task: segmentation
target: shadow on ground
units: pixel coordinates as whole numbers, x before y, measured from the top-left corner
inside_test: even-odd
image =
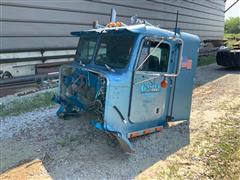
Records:
[[[226,67],[220,66],[216,64],[211,64],[211,65],[199,67],[197,70],[195,78],[195,86],[197,87],[205,84],[209,82],[211,82],[227,74],[239,74],[240,72],[240,68],[236,68]]]
[[[159,160],[163,160],[170,155],[174,153],[181,148],[189,144],[189,126],[187,122],[168,129],[165,129],[161,132],[138,138],[132,141],[134,147],[136,152],[130,155],[123,152],[120,147],[111,145],[111,139],[101,132],[97,132],[93,129],[88,131],[84,137],[84,141],[78,134],[75,141],[69,144],[61,150],[50,154],[51,159],[44,161],[45,167],[49,170],[50,174],[53,178],[72,177],[70,178],[79,177],[92,179],[99,178],[107,178],[111,179],[122,178],[132,178]]]

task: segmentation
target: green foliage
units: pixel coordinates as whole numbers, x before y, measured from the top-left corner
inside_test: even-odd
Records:
[[[228,46],[231,50],[233,47],[233,45],[238,43],[237,38],[240,38],[240,33],[236,34],[231,34],[225,33],[224,36],[225,39],[227,39],[226,46],[227,44],[227,48]]]
[[[199,56],[198,61],[198,66],[203,66],[215,63],[216,61],[216,57],[212,55],[208,55],[210,56]]]
[[[240,33],[240,17],[231,17],[225,21],[224,29],[225,33],[229,33],[236,34]]]
[[[231,39],[240,38],[240,33],[236,34],[234,34],[224,33],[224,38],[229,39]]]
[[[51,97],[53,96],[53,92],[46,92],[44,93],[38,93],[30,97],[22,97],[24,98],[14,100],[8,103],[2,104],[0,106],[0,117],[3,117],[11,115],[17,115],[21,113],[28,112],[29,112],[38,108],[44,107],[48,107],[52,105]]]

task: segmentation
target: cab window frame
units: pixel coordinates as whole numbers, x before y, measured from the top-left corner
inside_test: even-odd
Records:
[[[96,46],[94,57],[94,61],[93,61],[95,65],[99,66],[104,67],[104,64],[100,63],[99,63],[96,61],[100,47],[101,47],[102,38],[106,36],[106,37],[111,36],[115,36],[124,34],[128,36],[132,36],[133,40],[131,50],[129,54],[128,61],[123,67],[116,67],[109,65],[112,66],[110,67],[114,69],[123,70],[128,69],[130,64],[131,64],[133,52],[134,52],[134,47],[136,47],[136,43],[138,38],[138,34],[130,32],[119,32],[119,34],[115,33],[109,34],[111,35],[104,34],[100,34],[98,37],[97,44],[97,48]]]
[[[74,60],[75,62],[79,62],[79,59],[80,61],[78,54],[79,56],[79,52],[77,52],[81,49],[80,44],[81,39],[91,39],[91,41],[88,41],[88,51],[87,49],[88,56],[90,55],[90,58],[86,59],[88,60],[81,63],[86,64],[91,64],[94,58],[97,46],[98,40],[98,36],[96,35],[83,35],[79,37],[76,50]],[[91,42],[95,43],[93,49],[91,56],[90,53],[89,55],[90,49],[90,44]]]
[[[153,71],[147,70],[149,71],[138,69],[137,69],[140,63],[140,59],[142,51],[142,50],[144,46],[145,41],[151,41],[156,43],[157,44],[161,41],[160,37],[158,37],[146,36],[142,38],[140,46],[138,52],[137,58],[135,64],[135,72],[139,72],[147,74],[164,74],[169,72],[170,64],[172,56],[172,45],[169,41],[163,40],[163,42],[161,43],[158,48],[162,45],[161,44],[164,44],[168,45],[169,49],[169,54],[167,67],[167,71],[164,72],[159,70],[160,71]],[[155,45],[153,48],[156,47]],[[148,60],[147,58],[146,63]],[[149,53],[148,54],[149,56]]]

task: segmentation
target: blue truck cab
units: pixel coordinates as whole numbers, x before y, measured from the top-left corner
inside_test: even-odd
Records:
[[[97,118],[90,122],[97,128],[113,135],[127,152],[134,152],[133,148],[130,142],[131,138],[159,131],[171,121],[189,120],[190,116],[192,94],[193,88],[193,80],[197,65],[198,51],[200,43],[198,36],[182,32],[176,33],[166,30],[144,23],[129,25],[122,25],[120,21],[107,26],[86,31],[72,32],[71,34],[80,38],[77,49],[76,56],[73,63],[69,65],[65,65],[60,68],[60,74],[59,95],[53,99],[61,105],[56,115],[61,117],[65,117],[69,115],[75,115],[80,116],[86,112],[95,113]]]

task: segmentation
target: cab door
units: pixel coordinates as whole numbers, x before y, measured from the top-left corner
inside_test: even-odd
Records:
[[[174,71],[174,63],[173,59],[175,56],[174,51],[172,51],[171,43],[164,41],[162,42],[158,41],[154,41],[147,39],[145,39],[141,48],[133,80],[132,89],[132,96],[131,103],[129,120],[133,123],[138,123],[159,120],[166,120],[167,115],[168,111],[168,103],[170,98],[171,78],[162,76],[159,74],[170,73]],[[161,83],[165,80],[169,84],[165,87],[161,87]]]

